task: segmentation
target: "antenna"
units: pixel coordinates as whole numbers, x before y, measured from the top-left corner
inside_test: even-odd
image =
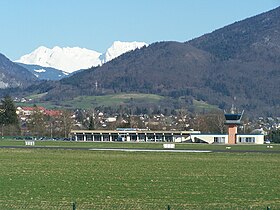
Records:
[[[96,91],[98,87],[98,82],[96,80],[95,85]]]

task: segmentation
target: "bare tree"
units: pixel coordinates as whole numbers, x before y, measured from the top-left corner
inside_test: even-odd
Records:
[[[31,114],[29,122],[28,121],[27,126],[32,135],[35,136],[39,137],[40,136],[44,136],[46,133],[46,117],[42,111],[36,106],[35,105],[32,113],[33,114]]]
[[[225,118],[223,112],[215,111],[216,112],[209,113],[207,117],[207,122],[209,126],[211,132],[213,132],[224,133],[226,129],[225,122]]]

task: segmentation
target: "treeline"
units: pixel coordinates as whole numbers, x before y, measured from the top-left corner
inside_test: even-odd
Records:
[[[68,110],[60,111],[60,115],[52,116],[48,115],[43,112],[34,104],[33,110],[30,116],[26,115],[21,117],[24,119],[20,119],[14,102],[10,96],[6,96],[1,100],[0,111],[0,116],[1,136],[31,136],[40,137],[44,136],[53,137],[68,137],[71,130],[74,124],[74,120],[72,116],[72,111],[66,111]]]
[[[64,138],[68,138],[71,130],[73,128],[75,120],[73,117],[72,111],[68,111],[66,110],[60,111],[60,114],[55,116],[50,116],[46,114],[45,114],[36,106],[34,106],[34,109],[31,115],[28,120],[22,123],[21,128],[21,135],[25,136],[44,137],[48,137],[52,138],[57,137]]]

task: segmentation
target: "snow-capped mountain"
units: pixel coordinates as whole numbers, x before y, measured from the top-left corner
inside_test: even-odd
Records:
[[[37,65],[45,67],[51,67],[57,69],[62,70],[66,72],[71,73],[77,70],[91,67],[92,66],[96,66],[102,64],[98,57],[102,54],[95,51],[77,47],[70,48],[70,47],[61,48],[57,46],[51,49],[47,48],[48,47],[41,46],[34,51],[29,54],[23,56],[19,59],[14,62]]]
[[[125,42],[115,41],[110,48],[108,48],[106,52],[103,61],[102,59],[102,63],[105,63],[117,57],[126,52],[134,50],[138,48],[138,49],[144,46],[146,46],[149,44],[142,42]]]
[[[100,53],[96,51],[83,48],[75,47],[71,48],[69,47],[61,48],[57,46],[51,49],[46,47],[42,46],[38,48],[29,54],[24,55],[14,62],[19,63],[37,65],[44,67],[49,67],[61,70],[68,73],[72,73],[78,70],[82,69],[86,69],[95,66],[101,65],[117,57],[126,52],[140,48],[148,45],[143,42],[125,42],[115,41],[112,45],[104,54]]]

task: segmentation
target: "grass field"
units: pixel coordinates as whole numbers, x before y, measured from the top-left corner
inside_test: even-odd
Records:
[[[103,106],[108,107],[123,105],[131,102],[132,101],[135,103],[142,103],[140,104],[147,103],[156,103],[159,101],[164,99],[164,97],[159,95],[154,94],[128,93],[127,94],[123,93],[124,94],[117,94],[98,96],[80,96],[70,100],[65,100],[58,103],[52,103],[48,102],[42,103],[35,103],[39,106],[43,106],[47,108],[62,108],[60,107],[76,109],[78,108],[83,109],[91,109],[97,107]],[[43,94],[33,95],[26,98],[34,99],[38,99],[45,95],[45,93]],[[18,106],[32,106],[34,105],[34,101],[29,102],[31,103],[17,103]]]
[[[79,108],[89,109],[95,107],[103,106],[108,107],[123,105],[134,100],[134,102],[149,103],[155,103],[164,98],[164,97],[158,95],[150,94],[141,94],[137,93],[139,94],[116,94],[112,95],[96,96],[80,96],[70,101],[65,101],[61,104],[68,107],[70,103],[72,108],[81,107]]]
[[[32,99],[32,101],[23,103],[21,102],[16,103],[17,106],[34,106],[35,103],[38,106],[42,106],[49,109],[59,109],[63,108],[74,109],[92,109],[96,107],[100,107],[102,106],[107,107],[111,107],[123,105],[126,105],[133,102],[135,104],[156,104],[162,100],[166,99],[167,97],[162,96],[154,94],[132,93],[111,94],[99,96],[79,96],[75,98],[58,102],[53,102],[49,101],[43,102],[37,102],[36,100],[41,98],[48,93],[43,93],[41,94],[37,94],[26,97],[28,99]],[[193,100],[193,107],[196,112],[214,111],[219,109],[217,106],[209,104],[203,101]]]
[[[173,153],[131,152],[64,150],[30,149],[0,149],[0,162],[1,167],[0,174],[0,209],[71,209],[71,202],[77,201],[77,209],[167,209],[168,204],[172,209],[265,209],[269,206],[273,209],[280,209],[279,185],[280,175],[280,154],[262,153]],[[103,147],[104,144],[91,143],[91,145]],[[80,145],[70,142],[65,142],[74,146]],[[3,146],[8,141],[0,141]],[[120,145],[115,143],[110,145]]]
[[[220,109],[217,106],[209,104],[203,101],[193,100],[193,103],[194,107],[197,112],[208,111],[213,111],[217,110],[216,111]]]

